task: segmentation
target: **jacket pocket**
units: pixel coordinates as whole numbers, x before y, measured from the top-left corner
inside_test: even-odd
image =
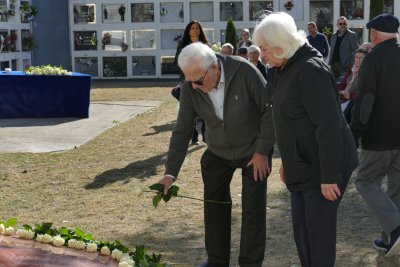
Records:
[[[287,185],[296,185],[307,184],[311,182],[311,180],[320,179],[319,164],[312,159],[312,156],[309,155],[305,156],[305,151],[301,151],[297,141],[293,152],[293,156],[292,160],[287,168],[285,168],[286,179]]]

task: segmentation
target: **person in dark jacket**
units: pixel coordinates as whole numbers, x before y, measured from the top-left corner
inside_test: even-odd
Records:
[[[192,20],[192,21],[188,23],[185,29],[181,40],[178,45],[175,56],[175,63],[177,64],[180,53],[185,46],[192,44],[190,43],[200,42],[204,44],[210,45],[209,41],[205,35],[202,27],[200,23],[196,20]],[[200,129],[204,143],[206,142],[205,135],[206,128],[204,120],[197,116],[194,120],[193,128],[193,132],[191,144],[195,145],[199,145],[199,137],[198,139],[199,131],[196,129],[199,128]],[[184,76],[182,71],[180,76],[183,83]],[[180,85],[178,89],[180,90]],[[196,126],[199,125],[199,127]],[[179,93],[180,96],[180,91]]]
[[[206,45],[199,43],[193,43],[183,49],[178,61],[180,67],[185,75],[186,80],[182,87],[179,113],[171,138],[165,166],[165,176],[160,182],[164,187],[165,194],[177,177],[187,152],[188,144],[191,134],[191,124],[196,114],[203,118],[207,125],[207,141],[208,146],[201,159],[201,169],[204,186],[204,200],[231,202],[230,189],[230,183],[236,169],[241,169],[242,177],[242,225],[240,251],[238,262],[240,266],[248,266],[261,267],[263,262],[266,238],[266,178],[269,174],[267,156],[275,141],[275,133],[273,127],[270,100],[266,88],[266,82],[259,71],[248,61],[236,56],[226,56],[216,55],[212,49]],[[228,267],[230,262],[231,230],[231,203],[216,203],[204,202],[205,245],[209,260],[201,266],[215,267]]]
[[[304,31],[298,31],[293,18],[287,13],[280,12],[267,15],[254,30],[253,41],[261,48],[261,55],[270,66],[275,67],[275,72],[272,85],[273,93],[273,118],[278,147],[281,155],[282,165],[280,172],[281,180],[285,183],[291,194],[293,232],[302,267],[312,267],[316,266],[333,267],[335,263],[336,251],[336,236],[337,210],[352,172],[358,164],[357,152],[353,136],[342,114],[334,78],[329,68],[324,62],[319,52],[309,45]]]
[[[370,31],[370,36],[373,46],[373,50],[365,56],[360,69],[352,113],[351,128],[356,139],[361,138],[361,144],[360,165],[356,181],[356,187],[374,216],[378,221],[383,230],[382,239],[375,239],[374,244],[375,248],[386,251],[386,256],[400,254],[400,128],[400,107],[399,103],[400,95],[400,46],[398,39],[399,19],[391,14],[383,14],[372,19],[366,26]],[[387,192],[382,189],[381,185],[386,175],[388,183]]]
[[[337,26],[338,30],[332,34],[331,38],[330,53],[329,51],[328,62],[335,77],[335,79],[339,78],[340,76],[344,74],[354,61],[354,51],[359,47],[358,41],[357,34],[349,29],[348,21],[346,17],[342,16],[337,19]]]
[[[260,51],[259,47],[255,46],[256,45],[252,45],[247,48],[248,54],[248,60],[257,67],[257,68],[261,73],[266,80],[267,73],[265,65],[261,62],[260,55]]]
[[[309,22],[307,26],[309,34],[307,37],[309,44],[319,51],[325,60],[328,57],[329,53],[329,44],[327,39],[325,35],[319,32],[318,33],[318,28],[315,22],[311,21],[312,22]]]

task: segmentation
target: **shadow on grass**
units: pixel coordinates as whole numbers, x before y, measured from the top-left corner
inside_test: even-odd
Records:
[[[204,239],[203,230],[197,232],[186,229],[180,233],[176,231],[169,229],[169,235],[159,234],[163,231],[161,229],[157,231],[152,231],[148,230],[140,233],[128,235],[120,236],[118,240],[125,245],[127,245],[134,250],[136,246],[144,245],[148,249],[147,254],[151,255],[152,254],[161,255],[161,262],[167,262],[169,266],[196,266],[206,259],[206,252],[204,246]]]
[[[137,233],[125,234],[121,233],[113,236],[118,240],[125,245],[132,249],[141,245],[145,246],[148,250],[149,255],[153,253],[162,255],[161,262],[168,262],[168,266],[196,266],[207,260],[204,237],[204,224],[202,223],[203,217],[198,218],[199,221],[185,217],[178,213],[175,219],[183,219],[187,222],[183,224],[175,222],[170,216],[170,220],[161,218],[157,215],[149,220],[146,228]],[[238,256],[239,242],[238,238],[233,238],[231,247],[234,257]],[[232,225],[240,225],[241,221],[241,214],[236,214],[232,213]],[[191,212],[196,212],[203,213],[202,208]],[[236,235],[233,231],[239,229],[232,229],[232,236]]]
[[[103,187],[109,184],[119,181],[123,181],[128,184],[131,178],[142,179],[146,179],[152,176],[157,174],[157,167],[163,164],[166,159],[167,153],[164,153],[144,160],[142,160],[131,163],[125,167],[120,169],[114,169],[108,170],[99,175],[95,177],[93,181],[85,186],[85,189],[89,190],[92,189],[98,189]],[[203,146],[197,146],[193,147],[189,147],[187,154],[194,152],[203,148]]]
[[[172,131],[176,122],[177,121],[173,121],[166,124],[160,125],[151,126],[150,128],[154,129],[153,130],[153,132],[144,134],[141,136],[150,136],[158,134],[163,132]]]

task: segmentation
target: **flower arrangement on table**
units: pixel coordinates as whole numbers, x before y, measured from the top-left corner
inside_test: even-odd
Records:
[[[59,67],[48,65],[44,65],[40,66],[31,66],[27,68],[24,70],[25,74],[30,75],[58,75],[71,76],[72,74],[72,72],[65,70],[60,66]]]
[[[161,255],[155,255],[154,252],[151,256],[146,254],[147,250],[144,246],[136,246],[135,251],[131,251],[117,240],[113,242],[95,240],[91,234],[85,232],[78,228],[73,229],[69,229],[65,227],[58,228],[52,228],[52,223],[37,224],[33,227],[29,225],[23,225],[23,227],[16,230],[15,229],[17,222],[17,218],[11,218],[4,222],[0,222],[0,235],[17,237],[21,239],[34,240],[41,243],[52,245],[59,247],[65,246],[72,249],[84,250],[90,253],[100,253],[101,255],[110,256],[114,259],[119,262],[119,267],[166,267],[167,263],[160,263]]]

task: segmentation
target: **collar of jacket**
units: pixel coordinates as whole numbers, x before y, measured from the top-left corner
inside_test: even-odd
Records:
[[[322,58],[322,57],[315,48],[306,43],[300,47],[290,59],[289,57],[289,59],[283,68],[281,69],[282,71],[290,67],[290,66],[301,58],[306,57],[308,58],[313,57],[317,57]]]
[[[372,51],[383,49],[385,49],[390,46],[393,46],[393,44],[399,44],[399,43],[396,38],[391,38],[393,39],[389,39],[382,42],[373,47]]]
[[[229,56],[225,57],[221,55],[217,54],[216,56],[223,66],[224,70],[225,80],[225,94],[226,92],[226,88],[228,88],[232,78],[237,71],[240,65],[244,60],[246,60],[241,57],[237,56]]]

